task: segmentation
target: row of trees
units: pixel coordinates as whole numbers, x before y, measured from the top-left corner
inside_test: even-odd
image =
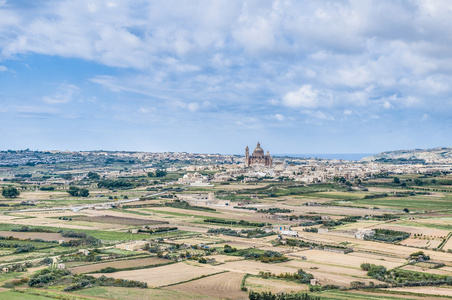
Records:
[[[165,177],[167,174],[168,173],[164,170],[156,170],[155,174],[154,172],[148,172],[147,175],[149,177]]]
[[[74,186],[70,186],[68,191],[66,192],[68,193],[72,196],[77,197],[88,197],[89,195],[89,190],[85,188],[79,188]]]

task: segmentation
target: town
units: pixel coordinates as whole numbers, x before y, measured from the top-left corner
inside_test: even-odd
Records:
[[[28,296],[57,297],[86,298],[102,295],[112,299],[131,292],[136,298],[165,297],[223,299],[243,299],[272,294],[302,294],[309,299],[347,299],[348,295],[413,299],[428,292],[438,299],[451,295],[452,247],[452,161],[450,148],[383,153],[355,161],[306,157],[272,156],[258,144],[251,152],[248,146],[242,155],[97,151],[50,151],[10,150],[1,152],[0,183],[2,189],[0,234],[2,254],[0,258],[0,278],[6,291],[13,290]]]

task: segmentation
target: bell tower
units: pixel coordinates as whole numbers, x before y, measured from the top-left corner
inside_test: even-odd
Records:
[[[246,146],[245,153],[245,165],[247,168],[250,164],[249,155],[249,148],[250,147]]]

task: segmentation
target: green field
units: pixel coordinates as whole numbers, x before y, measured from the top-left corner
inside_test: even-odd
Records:
[[[400,209],[407,208],[410,210],[435,211],[442,210],[452,210],[452,200],[450,196],[438,197],[432,197],[421,195],[420,196],[400,197],[387,197],[383,198],[363,199],[356,200],[347,203],[347,205],[358,206],[381,207],[398,208]]]
[[[367,194],[362,193],[348,192],[319,192],[315,193],[307,193],[302,196],[306,197],[319,198],[323,198],[341,200],[354,200],[363,199]]]
[[[140,240],[151,236],[140,234],[136,234],[124,232],[112,231],[87,230],[75,229],[68,229],[52,227],[38,226],[28,226],[31,228],[37,228],[49,230],[53,232],[57,232],[61,230],[67,230],[79,232],[84,232],[89,235],[106,242],[117,241]],[[166,232],[153,234],[151,238],[155,238],[171,236],[178,236],[183,235],[192,234],[192,232],[182,231],[174,231],[172,232]],[[19,228],[20,226],[12,224],[0,224],[0,231],[9,231],[14,228]],[[47,246],[55,244],[39,243],[40,244],[46,244]],[[35,243],[33,242],[23,242],[26,243]]]
[[[0,292],[0,299],[17,300],[41,300],[56,299],[52,297],[47,297],[43,296],[33,295],[22,293],[11,291],[7,291],[5,292]]]
[[[411,222],[407,220],[405,221],[398,222],[398,224],[406,226],[417,227],[423,227],[439,229],[443,230],[447,230],[452,231],[452,224],[431,223],[423,223]],[[439,222],[441,221],[439,220],[438,220]]]
[[[119,300],[128,299],[157,299],[162,300],[185,299],[211,299],[211,297],[195,294],[190,294],[176,291],[160,289],[146,289],[132,288],[110,287],[94,287],[92,288],[76,292],[76,294],[98,297],[103,297],[111,299]]]
[[[359,291],[353,292],[331,291],[325,291],[327,292],[315,293],[310,294],[313,296],[319,296],[322,300],[325,299],[349,300],[356,299],[363,299],[374,300],[372,299],[381,300],[387,299],[390,300],[395,300],[414,299],[411,297],[395,296],[390,296],[390,293],[385,293],[383,292],[379,294],[373,294],[363,293]]]

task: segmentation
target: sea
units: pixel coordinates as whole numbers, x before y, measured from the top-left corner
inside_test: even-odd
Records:
[[[341,159],[351,161],[358,161],[365,157],[371,156],[377,154],[375,153],[353,153],[331,154],[323,154],[316,153],[312,154],[275,154],[272,156],[277,157],[286,156],[300,158],[312,158],[333,159]]]

